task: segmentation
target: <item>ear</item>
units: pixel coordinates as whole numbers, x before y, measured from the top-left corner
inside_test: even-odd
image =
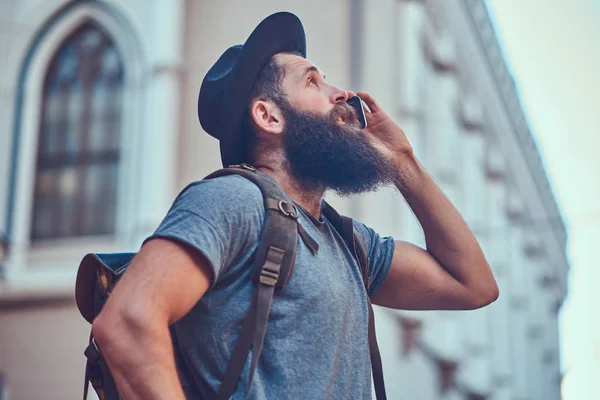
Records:
[[[257,100],[252,104],[250,112],[253,120],[259,129],[268,133],[279,135],[283,132],[283,120],[281,110],[277,105],[270,101]]]

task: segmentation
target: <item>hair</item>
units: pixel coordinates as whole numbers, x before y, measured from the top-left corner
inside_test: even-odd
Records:
[[[256,156],[259,151],[264,149],[260,144],[257,137],[257,132],[255,123],[250,113],[250,108],[253,103],[258,100],[263,101],[271,101],[281,107],[285,107],[288,103],[287,96],[282,86],[282,83],[286,73],[285,66],[277,61],[273,56],[261,70],[255,81],[250,97],[247,110],[244,115],[242,129],[244,140],[244,154],[247,162],[252,163],[256,161]],[[302,56],[299,52],[284,52],[287,54]]]

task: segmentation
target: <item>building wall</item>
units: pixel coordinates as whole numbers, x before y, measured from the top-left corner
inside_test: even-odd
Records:
[[[14,400],[52,399],[59,400],[81,398],[83,386],[85,364],[83,352],[87,345],[90,326],[79,314],[72,301],[46,302],[43,304],[20,305],[16,307],[3,307],[0,314],[0,370],[4,375],[8,395],[5,399]]]
[[[0,293],[0,370],[11,399],[74,398],[81,389],[85,347],[89,328],[71,301],[77,261],[88,251],[134,250],[159,223],[179,189],[221,166],[217,142],[200,130],[196,114],[197,92],[205,72],[227,47],[244,40],[260,19],[274,11],[286,8],[296,13],[306,25],[309,59],[326,72],[331,83],[354,90],[368,90],[405,130],[419,157],[474,230],[498,280],[502,297],[485,309],[466,312],[403,312],[377,308],[376,316],[389,398],[424,399],[480,398],[485,394],[491,399],[558,399],[558,340],[556,310],[564,295],[567,269],[563,229],[550,233],[533,229],[527,221],[552,215],[554,200],[540,181],[546,182],[536,148],[531,146],[516,90],[500,55],[485,9],[480,1],[348,0],[291,2],[264,0],[249,7],[232,0],[210,1],[125,1],[85,2],[14,0],[0,3],[3,30],[0,34],[0,113],[9,124],[0,124],[0,179],[2,211],[13,195],[11,246]],[[35,145],[34,112],[36,95],[40,90],[43,61],[59,43],[61,38],[88,16],[107,26],[124,53],[128,74],[126,122],[119,225],[115,237],[32,246],[24,228],[32,199],[25,194],[32,167],[22,157]],[[360,219],[383,233],[424,246],[424,240],[417,221],[394,189],[351,198],[330,198],[340,211]],[[19,114],[19,85],[27,87]],[[15,149],[18,153],[15,176],[11,162]],[[0,226],[7,226],[7,213],[0,213]]]
[[[425,394],[432,384],[423,377],[447,375],[454,383],[443,396],[487,396],[494,399],[524,398],[537,399],[560,397],[556,315],[564,297],[566,272],[564,227],[548,229],[536,222],[552,219],[559,215],[536,163],[537,154],[521,110],[514,83],[504,64],[484,6],[476,1],[393,1],[374,4],[365,1],[366,64],[363,81],[385,93],[373,93],[406,131],[420,159],[474,230],[494,271],[501,289],[501,299],[485,309],[466,312],[396,312],[378,309],[380,337],[387,377],[398,388],[418,387],[412,398],[440,398],[438,390]],[[397,195],[385,192],[357,199],[359,214],[364,221],[384,232],[422,244],[424,239],[410,212],[398,209]],[[389,334],[394,330],[403,332],[400,345],[410,349],[399,355],[398,334]],[[393,40],[380,33],[396,31],[398,36]],[[402,372],[403,363],[410,370],[418,376]],[[371,59],[386,60],[370,67]],[[518,154],[512,147],[521,145]]]

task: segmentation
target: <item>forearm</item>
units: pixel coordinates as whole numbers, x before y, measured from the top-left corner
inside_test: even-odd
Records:
[[[130,321],[125,318],[111,316],[105,319],[98,319],[93,326],[93,333],[114,378],[120,393],[126,400],[149,399],[185,399],[178,376],[175,364],[171,339],[167,324],[142,324]]]
[[[458,281],[468,287],[477,288],[480,282],[494,282],[493,276],[481,249],[476,239],[457,210],[430,176],[412,154],[404,157],[397,164],[400,172],[397,182],[397,187],[402,193],[421,225],[425,236],[427,251]]]

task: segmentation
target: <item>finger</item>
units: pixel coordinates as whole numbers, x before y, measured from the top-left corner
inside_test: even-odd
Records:
[[[357,94],[366,104],[369,108],[371,112],[375,113],[381,111],[381,109],[373,97],[366,92],[358,92]]]
[[[372,111],[365,102],[365,101],[361,99],[361,102],[363,106],[364,111],[365,109],[366,114],[371,114],[372,112]]]
[[[375,118],[371,112],[365,110],[365,112],[364,114],[367,125],[367,129],[366,127],[367,131],[368,129],[374,122],[373,123],[373,118]]]
[[[349,99],[356,96],[356,93],[352,91],[348,90],[347,92],[348,96],[348,100]]]

